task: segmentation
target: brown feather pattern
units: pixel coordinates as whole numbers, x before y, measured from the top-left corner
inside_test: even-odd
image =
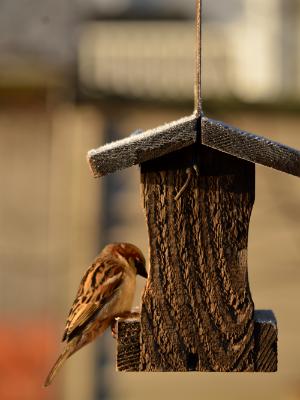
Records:
[[[106,256],[104,259],[98,258],[87,271],[83,278],[75,300],[71,308],[66,324],[65,331],[63,337],[63,341],[70,341],[74,336],[74,331],[77,336],[84,327],[93,320],[96,315],[101,314],[101,310],[106,303],[110,300],[115,291],[120,285],[122,282],[124,267],[117,264],[115,260],[110,256]],[[109,279],[108,285],[104,283]]]
[[[145,260],[141,251],[134,245],[127,243],[114,243],[106,246],[85,273],[82,279],[74,301],[68,316],[64,333],[62,339],[66,344],[64,349],[48,375],[45,382],[45,387],[50,384],[58,371],[69,357],[85,345],[90,342],[103,333],[112,322],[114,318],[125,312],[130,312],[135,289],[135,282],[136,274],[141,272],[141,276],[147,276],[147,272],[145,268]]]

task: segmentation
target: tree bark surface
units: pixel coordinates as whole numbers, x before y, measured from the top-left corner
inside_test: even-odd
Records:
[[[150,242],[150,273],[143,297],[141,315],[140,371],[254,371],[254,306],[249,288],[247,266],[247,249],[249,222],[254,201],[255,165],[201,145],[197,144],[156,160],[142,164],[141,171],[142,189]],[[176,195],[187,180],[186,168],[194,164],[198,166],[198,175],[194,171],[188,186],[179,199],[175,200]]]
[[[254,315],[254,338],[255,342],[254,347],[254,372],[273,372],[277,371],[277,326],[276,319],[272,311],[268,310],[257,310]],[[117,324],[117,370],[124,372],[140,371],[140,337],[141,327],[140,318],[132,318],[130,319],[118,319]]]

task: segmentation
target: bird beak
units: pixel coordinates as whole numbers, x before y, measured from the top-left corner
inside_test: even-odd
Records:
[[[141,275],[141,276],[147,279],[148,277],[148,273],[145,267],[145,265],[143,271],[140,275]]]
[[[147,279],[148,278],[148,274],[144,263],[138,262],[140,263],[136,263],[137,274]]]

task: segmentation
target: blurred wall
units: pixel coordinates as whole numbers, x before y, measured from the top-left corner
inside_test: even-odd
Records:
[[[59,396],[61,383],[47,391],[41,388],[46,374],[57,356],[65,319],[83,271],[100,247],[101,201],[100,183],[91,178],[85,159],[87,150],[101,142],[101,117],[90,107],[77,108],[73,105],[38,99],[25,106],[3,105],[0,111],[0,152],[2,195],[0,201],[0,214],[1,228],[0,241],[1,285],[0,306],[1,310],[0,341],[2,376],[0,383],[0,398],[4,400],[21,400],[72,398],[65,395]],[[93,375],[91,370],[79,384],[73,383],[71,388],[77,388],[77,393],[92,396]],[[92,356],[87,352],[80,357],[82,362]],[[92,363],[87,362],[86,371]]]
[[[115,344],[109,333],[95,345],[88,346],[69,360],[52,388],[43,391],[41,385],[60,348],[59,344],[66,317],[84,270],[106,242],[126,240],[137,244],[148,255],[147,231],[139,191],[138,166],[95,181],[91,176],[85,160],[87,150],[97,147],[107,140],[125,136],[138,128],[146,129],[188,114],[192,111],[194,54],[194,31],[193,22],[194,2],[105,0],[46,2],[42,5],[35,0],[23,3],[5,0],[1,6],[0,27],[0,153],[2,192],[0,199],[0,277],[0,303],[2,320],[0,326],[1,400],[53,399],[57,400],[166,398],[180,399],[186,395],[191,399],[259,399],[292,400],[300,399],[300,352],[297,339],[300,322],[297,311],[300,285],[299,266],[299,211],[300,189],[296,178],[257,166],[257,195],[250,228],[249,261],[250,284],[256,308],[273,308],[279,323],[279,372],[275,374],[118,374],[114,372]],[[230,0],[226,2],[204,1],[203,94],[207,115],[299,148],[299,0]],[[100,22],[106,16],[119,18],[123,21]],[[176,16],[176,21],[155,21],[161,16],[168,18]],[[132,17],[140,20],[134,24],[125,22]],[[138,291],[134,305],[139,305],[141,295]],[[143,289],[144,281],[139,279],[139,289]]]

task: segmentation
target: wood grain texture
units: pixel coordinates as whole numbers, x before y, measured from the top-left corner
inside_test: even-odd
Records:
[[[116,330],[117,334],[117,362],[116,369],[119,371],[139,371],[140,349],[140,319],[136,318],[124,319],[121,318],[117,320]]]
[[[255,312],[254,321],[255,319],[255,331],[254,329],[255,341],[254,355],[255,371],[258,372],[276,372],[277,370],[278,359],[277,352],[277,344],[278,340],[277,323],[275,316],[271,310],[259,310]]]
[[[254,372],[273,372],[277,371],[277,324],[273,312],[269,310],[257,310],[254,315],[254,338],[255,342],[253,354],[254,366]],[[140,329],[141,331],[140,319],[132,319],[128,320],[118,320],[118,330],[117,361],[117,370],[126,372],[139,371],[140,349]]]
[[[141,348],[140,371],[254,371],[254,307],[249,289],[247,269],[247,247],[249,222],[254,200],[254,190],[255,170],[252,164],[198,144],[142,165],[142,185],[150,242],[150,274],[143,298],[141,318]],[[199,177],[195,174],[187,189],[178,201],[173,200],[186,180],[186,167],[194,163],[197,158]]]

